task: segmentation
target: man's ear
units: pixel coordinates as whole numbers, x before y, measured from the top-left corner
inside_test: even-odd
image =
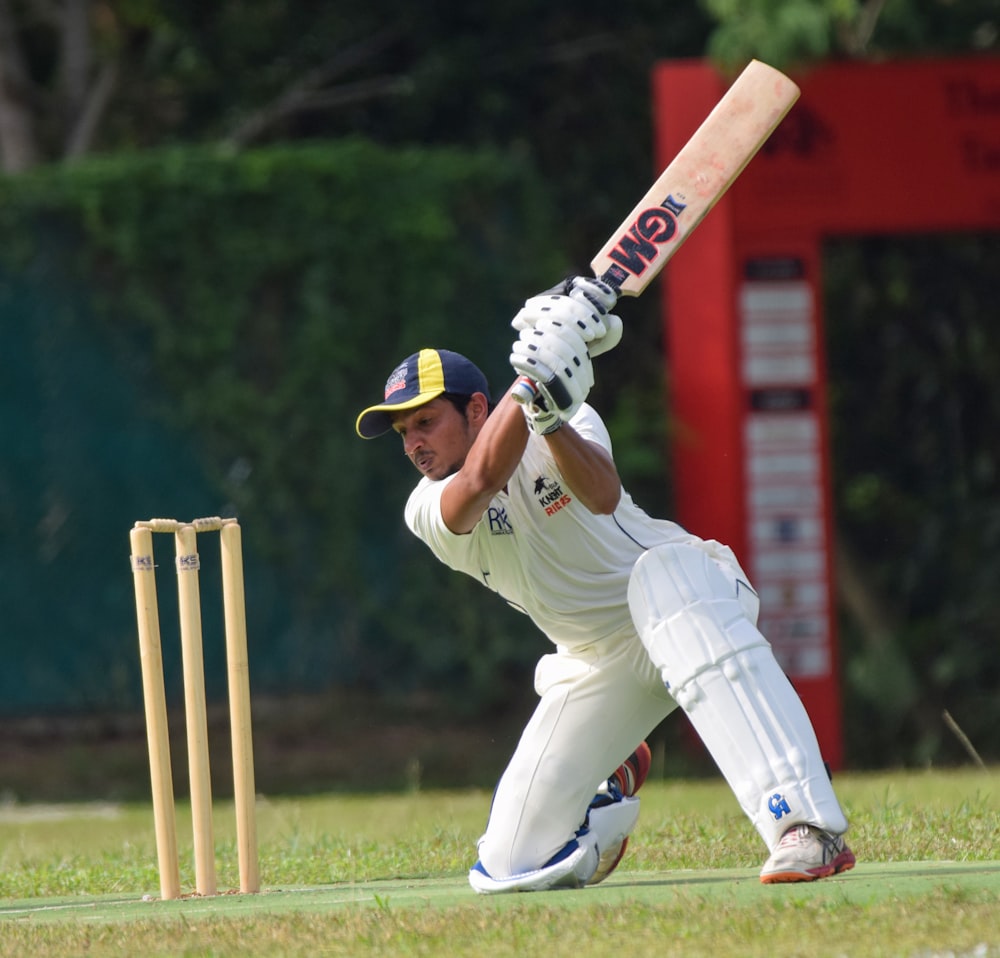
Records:
[[[474,393],[471,397],[466,410],[467,420],[472,427],[481,427],[485,422],[489,414],[489,403],[487,397],[482,393]]]

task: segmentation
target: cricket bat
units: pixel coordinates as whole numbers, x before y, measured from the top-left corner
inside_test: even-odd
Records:
[[[778,126],[799,96],[799,88],[781,72],[755,59],[751,61],[693,135],[591,261],[592,272],[616,291],[619,297],[640,295],[723,195]],[[534,402],[539,394],[530,380],[523,376],[511,391],[514,399],[522,403]],[[562,383],[552,383],[557,392]]]

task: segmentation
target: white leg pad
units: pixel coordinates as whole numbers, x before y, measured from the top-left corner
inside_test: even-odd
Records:
[[[847,830],[847,822],[831,786],[807,712],[772,653],[771,648],[740,603],[732,575],[702,550],[690,545],[668,545],[650,550],[638,560],[631,575],[628,596],[631,615],[645,648],[672,695],[685,712],[751,821],[772,851],[789,826],[807,822],[837,835]]]
[[[479,863],[471,869],[468,876],[471,887],[479,894],[491,894],[539,891],[582,887],[595,872],[599,861],[598,842],[596,834],[592,830],[584,833],[568,845],[557,861],[532,871],[503,878],[492,878]]]

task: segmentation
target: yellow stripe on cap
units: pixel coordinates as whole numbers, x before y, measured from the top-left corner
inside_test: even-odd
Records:
[[[419,354],[418,363],[419,391],[422,396],[432,392],[439,394],[445,390],[444,372],[439,353],[433,349],[422,349]]]
[[[391,397],[401,391],[395,388],[384,402],[367,408],[358,416],[355,427],[358,434],[363,438],[373,438],[391,429],[391,413],[410,409],[423,405],[445,392],[445,376],[441,356],[437,350],[426,348],[416,354],[416,379],[417,395],[410,395],[409,398],[393,401]],[[407,387],[405,393],[412,392],[412,377],[407,366]]]

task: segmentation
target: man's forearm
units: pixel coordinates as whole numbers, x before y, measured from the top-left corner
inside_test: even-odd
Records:
[[[470,532],[476,525],[495,494],[505,486],[522,458],[528,440],[528,429],[520,408],[507,392],[489,416],[469,450],[464,463],[443,494],[441,502],[442,517],[450,530],[458,535]]]
[[[544,437],[569,488],[592,513],[599,514],[610,514],[617,508],[621,492],[621,481],[612,457],[603,447],[582,437],[568,422],[556,431]]]

